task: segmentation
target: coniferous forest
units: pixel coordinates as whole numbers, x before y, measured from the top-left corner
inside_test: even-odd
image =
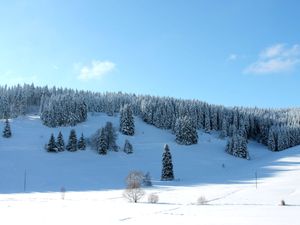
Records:
[[[206,132],[216,131],[220,131],[220,138],[231,137],[230,141],[237,139],[237,135],[241,143],[245,142],[240,138],[249,139],[253,139],[267,146],[271,151],[279,151],[300,144],[300,108],[278,109],[270,109],[238,107],[226,107],[219,105],[209,104],[205,102],[197,100],[186,100],[167,97],[156,97],[148,95],[140,95],[121,93],[81,91],[54,87],[50,88],[46,86],[42,87],[26,84],[9,87],[7,86],[0,86],[0,118],[4,119],[11,118],[28,113],[39,113],[45,126],[53,127],[71,125],[73,126],[86,120],[88,112],[104,112],[111,116],[120,112],[120,110],[129,106],[133,114],[141,118],[147,123],[162,129],[170,129],[177,137],[177,143],[190,144],[197,143],[197,135],[188,136],[184,141],[181,135],[185,135],[184,130],[180,133],[177,126],[182,127],[186,130],[202,129]],[[188,124],[183,124],[186,120]]]

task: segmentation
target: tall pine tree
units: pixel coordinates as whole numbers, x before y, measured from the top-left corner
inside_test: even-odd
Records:
[[[120,132],[123,134],[133,136],[135,131],[134,119],[132,109],[130,105],[126,104],[121,108],[120,115]]]
[[[80,138],[78,142],[78,149],[81,150],[85,150],[86,148],[86,143],[83,133],[82,133]]]
[[[61,130],[58,135],[56,144],[58,149],[58,151],[64,151],[65,149],[65,145],[62,133],[61,134]]]
[[[100,135],[97,140],[97,149],[98,153],[102,155],[106,155],[107,153],[108,148],[107,139],[106,137],[104,128],[102,128],[100,134]]]
[[[3,133],[3,137],[8,138],[10,138],[12,135],[10,126],[9,121],[10,120],[6,119],[4,128]]]
[[[77,139],[76,132],[73,128],[70,132],[68,143],[66,147],[67,150],[70,151],[77,151]]]
[[[173,166],[171,153],[170,152],[169,146],[166,144],[164,147],[164,152],[162,158],[162,169],[161,180],[173,180],[174,178]]]

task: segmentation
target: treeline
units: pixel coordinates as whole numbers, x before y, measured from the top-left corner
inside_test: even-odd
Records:
[[[300,144],[300,108],[284,109],[268,109],[237,107],[227,107],[209,104],[198,100],[185,100],[166,97],[157,97],[146,95],[141,95],[118,93],[97,93],[89,91],[79,91],[70,89],[41,87],[36,87],[32,85],[15,86],[11,87],[4,86],[0,87],[0,118],[6,118],[13,117],[30,112],[39,112],[45,125],[50,126],[74,125],[85,120],[88,112],[104,112],[111,116],[120,112],[120,109],[128,103],[134,115],[141,117],[147,123],[162,129],[170,129],[176,134],[179,123],[183,126],[182,121],[187,121],[197,129],[202,129],[206,132],[216,131],[220,131],[221,137],[231,137],[237,132],[246,137],[246,139],[252,138],[263,144],[268,146],[272,151],[279,151]],[[195,137],[191,137],[191,140],[187,143],[196,143]]]

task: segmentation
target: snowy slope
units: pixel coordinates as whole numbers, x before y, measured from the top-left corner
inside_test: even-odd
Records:
[[[118,144],[123,147],[124,140],[128,138],[134,147],[134,154],[128,156],[122,152],[111,152],[106,156],[101,156],[90,149],[76,152],[48,153],[42,148],[48,140],[52,131],[56,136],[61,129],[66,142],[72,127],[54,128],[48,128],[42,125],[38,117],[34,116],[24,116],[12,120],[11,124],[13,135],[11,139],[0,138],[0,192],[1,224],[18,224],[25,220],[35,224],[71,223],[76,224],[139,224],[143,223],[150,224],[165,221],[170,224],[300,224],[297,219],[297,213],[300,209],[300,146],[276,153],[269,152],[265,147],[254,142],[250,142],[249,149],[252,160],[249,161],[232,157],[224,152],[226,141],[218,139],[216,134],[208,135],[199,131],[199,144],[191,146],[179,146],[174,141],[174,136],[168,131],[161,130],[146,124],[136,117],[136,135],[132,137],[127,137],[119,134]],[[147,194],[139,204],[128,203],[122,196],[124,185],[124,179],[130,170],[149,171],[153,178],[154,187],[146,189]],[[117,127],[119,121],[118,117],[108,117],[103,114],[89,115],[87,122],[80,124],[76,126],[77,136],[82,132],[88,137],[109,120]],[[161,158],[164,143],[169,143],[173,159],[176,180],[171,182],[160,182]],[[157,193],[160,199],[158,204],[147,204],[147,197],[148,193]],[[208,205],[196,205],[199,196],[204,196],[208,201]],[[65,200],[61,200],[59,191],[61,187],[65,187],[67,191]],[[24,175],[25,169],[27,176],[26,193],[24,193]],[[283,198],[289,206],[278,206]],[[255,172],[258,176],[258,184],[257,189],[255,182]]]

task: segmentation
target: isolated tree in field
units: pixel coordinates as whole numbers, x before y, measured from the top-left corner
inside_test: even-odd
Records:
[[[133,153],[133,147],[131,143],[126,139],[125,142],[123,150],[126,154],[130,154]]]
[[[47,151],[50,152],[57,152],[58,150],[57,146],[56,145],[55,138],[53,134],[54,133],[52,133],[49,140],[47,147]]]
[[[172,158],[169,147],[167,144],[164,147],[164,152],[162,158],[162,169],[161,180],[173,180],[174,178],[173,167]]]
[[[120,132],[123,134],[132,136],[133,135],[134,135],[135,130],[134,119],[132,109],[130,105],[126,104],[121,108],[120,115]]]
[[[143,197],[145,193],[142,189],[141,186],[143,179],[144,176],[142,172],[138,171],[133,171],[129,173],[130,174],[126,177],[126,181],[127,187],[124,192],[123,195],[123,196],[131,202],[137,203],[137,201]]]
[[[80,138],[78,142],[78,149],[81,150],[85,150],[86,148],[86,143],[83,133],[82,133]]]
[[[106,155],[107,154],[108,146],[106,137],[104,128],[102,128],[100,134],[100,136],[98,136],[97,143],[96,142],[97,152],[102,155]]]
[[[184,116],[186,117],[181,117],[176,120],[175,128],[176,140],[177,143],[185,145],[189,145],[196,144],[198,140],[198,136],[195,124],[192,121],[190,117]]]
[[[66,147],[67,150],[70,151],[77,151],[77,139],[76,132],[73,128],[70,132],[68,143]]]
[[[65,149],[65,145],[62,133],[61,134],[61,130],[58,135],[56,144],[57,146],[58,151],[64,151]]]
[[[4,128],[3,133],[3,137],[8,138],[10,138],[12,135],[9,121],[10,120],[6,119]]]

